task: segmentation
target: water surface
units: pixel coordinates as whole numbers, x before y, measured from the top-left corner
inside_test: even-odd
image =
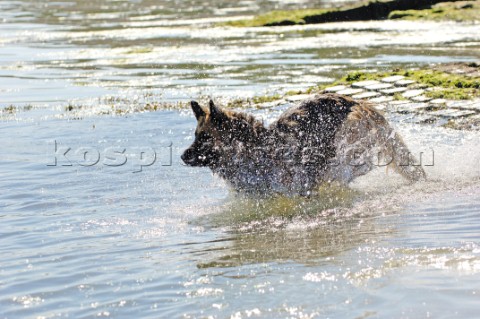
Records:
[[[133,318],[476,318],[479,309],[480,265],[480,164],[479,134],[411,124],[406,116],[386,114],[415,153],[435,151],[435,164],[426,168],[430,181],[411,185],[381,168],[354,182],[349,188],[324,188],[316,198],[253,199],[235,195],[207,170],[182,166],[178,155],[192,142],[195,120],[189,111],[163,111],[116,116],[100,114],[116,103],[130,107],[150,101],[177,101],[209,95],[218,99],[278,92],[330,81],[349,70],[420,66],[435,62],[479,60],[480,33],[479,24],[390,22],[337,23],[327,25],[248,29],[230,29],[211,25],[228,17],[246,15],[267,9],[304,6],[306,1],[128,1],[59,1],[1,1],[0,7],[0,106],[28,106],[29,111],[4,112],[0,126],[2,151],[0,159],[0,282],[0,318]],[[270,123],[288,104],[276,110],[249,110]],[[83,105],[81,118],[63,117],[67,105]],[[124,156],[111,156],[124,150]]]

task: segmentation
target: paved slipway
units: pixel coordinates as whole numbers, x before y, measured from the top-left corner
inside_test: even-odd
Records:
[[[376,108],[392,115],[403,115],[404,121],[422,124],[431,124],[440,126],[453,127],[459,129],[477,130],[480,129],[480,99],[476,98],[471,100],[452,100],[440,98],[432,98],[425,95],[430,91],[434,91],[439,88],[429,87],[400,75],[383,77],[379,80],[371,80],[359,81],[343,85],[335,85],[325,88],[322,92],[329,93],[335,93],[350,96],[355,99],[360,100],[366,100],[374,104]],[[294,103],[310,97],[316,94],[301,94],[290,96],[278,101],[262,103],[256,106],[262,108],[269,107],[286,103]]]
[[[406,79],[402,76],[392,76],[383,78],[379,81],[372,80],[355,82],[348,86],[341,85],[326,88],[325,92],[334,92],[340,94],[348,95],[355,99],[365,99],[377,104],[377,108],[389,112],[404,114],[416,114],[414,121],[420,123],[434,123],[445,124],[449,120],[459,124],[470,122],[480,121],[480,99],[465,101],[429,98],[424,94],[429,90],[435,90],[435,88],[427,88],[411,80]],[[399,101],[392,96],[398,94],[403,98]]]

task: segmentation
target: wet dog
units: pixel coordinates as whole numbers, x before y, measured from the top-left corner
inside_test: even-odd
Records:
[[[387,122],[383,115],[367,102],[356,101],[348,97],[335,94],[322,94],[306,100],[288,110],[276,121],[267,127],[262,122],[247,114],[228,110],[223,110],[210,101],[209,107],[204,109],[195,101],[190,102],[197,121],[194,143],[180,156],[187,165],[194,166],[209,167],[213,172],[229,182],[235,190],[248,193],[273,194],[309,195],[322,183],[336,181],[347,183],[357,177],[365,174],[377,166],[389,165],[410,181],[425,179],[425,172],[414,160],[402,139]]]

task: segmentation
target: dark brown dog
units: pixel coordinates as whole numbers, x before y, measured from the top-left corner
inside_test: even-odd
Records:
[[[222,110],[211,101],[208,109],[203,109],[195,100],[190,103],[198,122],[193,143],[182,155],[182,159],[187,165],[209,167],[213,172],[226,180],[238,191],[268,194],[275,193],[309,195],[321,183],[335,181],[346,183],[368,172],[374,167],[391,164],[401,174],[409,180],[414,181],[425,178],[425,174],[421,166],[415,165],[407,148],[401,138],[374,107],[365,102],[358,102],[348,97],[334,94],[323,94],[304,101],[298,105],[287,110],[278,120],[267,127],[250,115],[238,112]]]

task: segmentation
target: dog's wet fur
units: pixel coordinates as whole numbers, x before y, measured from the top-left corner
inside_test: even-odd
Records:
[[[235,190],[245,193],[311,195],[320,183],[336,181],[347,183],[357,177],[365,174],[378,165],[389,165],[410,181],[425,179],[425,173],[420,165],[415,165],[408,149],[401,138],[386,121],[383,115],[367,102],[356,101],[346,96],[334,94],[322,94],[306,100],[288,110],[276,121],[267,127],[260,121],[245,113],[228,110],[223,110],[210,101],[208,108],[204,108],[194,101],[190,102],[197,121],[194,143],[181,156],[186,165],[208,167],[216,174],[228,181]]]

